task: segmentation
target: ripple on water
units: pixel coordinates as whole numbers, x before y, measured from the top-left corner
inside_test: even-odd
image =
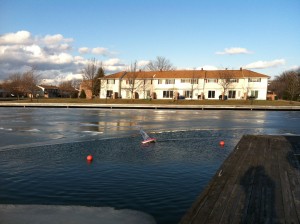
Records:
[[[37,204],[60,205],[74,205],[103,207],[107,206],[119,209],[128,209],[139,210],[154,216],[158,223],[177,223],[201,191],[236,144],[236,140],[230,141],[230,137],[235,133],[226,133],[223,137],[214,131],[179,131],[175,132],[152,133],[151,135],[158,139],[157,143],[144,147],[140,143],[142,137],[138,136],[80,142],[22,148],[4,151],[0,151],[0,177],[1,181],[0,202],[6,204]],[[227,139],[224,149],[218,146],[219,137]],[[87,154],[92,154],[94,159],[90,165],[85,159]]]

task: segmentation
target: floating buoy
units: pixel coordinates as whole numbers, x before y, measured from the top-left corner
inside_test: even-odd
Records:
[[[87,159],[87,161],[91,162],[93,159],[92,155],[88,155],[86,159]]]
[[[221,147],[222,145],[222,148],[225,144],[225,142],[224,141],[220,141],[219,143]]]

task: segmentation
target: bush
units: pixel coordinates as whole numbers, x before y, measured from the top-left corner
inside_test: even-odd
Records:
[[[82,90],[79,96],[81,98],[86,98],[86,94],[84,90]]]

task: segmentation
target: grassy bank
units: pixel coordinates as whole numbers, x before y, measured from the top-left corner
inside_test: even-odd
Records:
[[[148,100],[138,99],[134,100],[130,99],[94,99],[90,100],[86,99],[60,98],[54,98],[48,99],[44,98],[42,99],[34,99],[31,101],[30,99],[14,100],[10,100],[9,102],[24,103],[78,103],[82,104],[86,103],[91,104],[149,104],[172,105],[248,105],[271,106],[300,106],[300,102],[292,101],[293,102],[280,100],[275,101],[259,100],[228,100],[224,101],[220,100],[179,100],[175,101],[166,99],[167,100]],[[3,100],[0,99],[0,102],[8,102]]]

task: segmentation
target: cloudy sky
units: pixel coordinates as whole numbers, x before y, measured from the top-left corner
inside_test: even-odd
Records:
[[[28,70],[32,66],[41,74],[45,80],[61,80],[79,77],[82,69],[89,59],[94,58],[103,64],[108,74],[128,69],[129,65],[135,61],[142,67],[150,60],[154,59],[158,56],[162,56],[170,60],[177,69],[195,69],[199,68],[210,69],[238,69],[242,67],[271,76],[279,75],[283,71],[300,67],[300,0],[294,0],[156,0],[12,0],[0,0],[0,80],[6,79],[10,73]]]

